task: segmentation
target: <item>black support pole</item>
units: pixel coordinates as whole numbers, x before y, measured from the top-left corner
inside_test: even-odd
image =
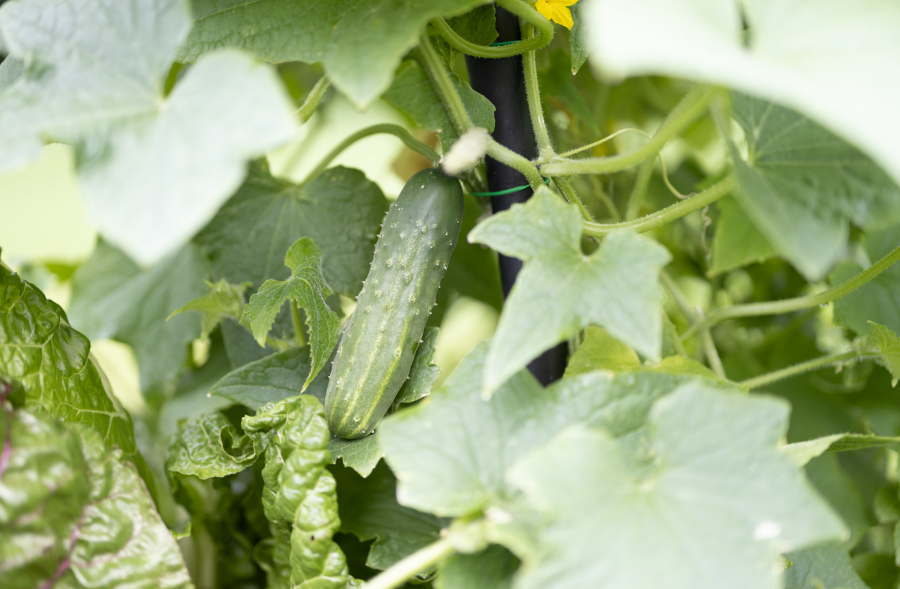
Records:
[[[466,63],[472,87],[491,101],[495,107],[495,127],[492,137],[499,143],[529,159],[534,159],[537,154],[537,146],[529,115],[522,60],[520,56],[498,59],[485,59],[466,56]],[[563,343],[547,351],[527,365],[528,369],[544,386],[561,378],[564,371],[567,357],[567,345]],[[490,191],[494,192],[528,184],[523,174],[488,157],[486,161],[488,186]],[[497,6],[496,11],[496,25],[499,42],[519,40],[521,36],[518,17]],[[504,297],[508,296],[523,263],[520,259],[499,255],[501,281]],[[525,202],[533,193],[530,188],[491,199],[492,212],[496,213],[510,208],[513,204]]]

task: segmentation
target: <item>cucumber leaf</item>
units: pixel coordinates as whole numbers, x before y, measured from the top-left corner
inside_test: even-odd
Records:
[[[672,258],[663,247],[648,239],[628,232],[616,232],[608,236],[597,251],[587,257],[581,250],[581,218],[576,208],[565,203],[546,187],[541,187],[528,202],[488,218],[470,233],[470,241],[485,244],[507,255],[518,257],[525,263],[505,305],[490,352],[484,388],[493,390],[539,354],[593,323],[603,327],[613,336],[650,358],[660,358],[662,342],[662,293],[659,286],[658,272]]]
[[[358,439],[348,440],[332,435],[328,448],[334,461],[340,459],[345,467],[352,469],[363,477],[368,477],[378,464],[384,454],[378,442],[378,432]]]
[[[900,52],[900,5],[889,0],[861,0],[849,3],[838,0],[804,0],[789,4],[768,0],[745,0],[739,3],[716,0],[691,0],[675,3],[664,0],[595,0],[582,11],[591,27],[592,66],[607,78],[650,74],[692,79],[729,87],[798,110],[864,150],[900,183],[900,146],[893,138],[900,136],[900,120],[894,114],[900,100],[900,63],[895,58]],[[641,35],[621,23],[640,23]]]
[[[327,447],[330,434],[321,403],[310,395],[301,395],[262,407],[255,416],[246,416],[241,424],[249,436],[265,437],[267,443],[263,473],[266,488],[262,498],[265,514],[271,523],[273,542],[266,566],[269,587],[314,587],[318,589],[344,589],[350,580],[344,555],[332,538],[340,527],[335,480],[325,467],[331,462]]]
[[[326,297],[333,293],[322,276],[322,254],[311,238],[301,238],[291,246],[286,255],[285,264],[291,271],[291,277],[283,281],[267,280],[251,298],[244,310],[244,317],[249,322],[255,338],[261,346],[265,346],[266,338],[282,305],[289,299],[306,311],[306,322],[309,329],[311,365],[309,373],[300,392],[307,388],[328,360],[338,340],[339,326],[338,316],[327,306]]]
[[[709,274],[713,276],[754,263],[766,260],[776,255],[775,250],[753,223],[748,222],[746,214],[733,197],[729,196],[719,200],[716,204],[720,214],[716,224],[712,247],[712,258]]]
[[[434,516],[402,506],[397,503],[395,490],[396,479],[382,462],[366,479],[347,468],[332,468],[337,483],[339,512],[342,532],[354,534],[361,541],[375,540],[370,548],[366,565],[373,569],[384,570],[407,556],[439,539],[443,522]]]
[[[383,97],[385,101],[410,117],[420,126],[435,132],[440,139],[444,152],[458,139],[459,135],[442,102],[419,63],[411,60],[403,63],[398,70],[391,86]],[[494,129],[494,105],[455,74],[451,73],[451,79],[474,125],[486,129],[491,133]]]
[[[358,170],[341,167],[330,168],[306,184],[298,185],[272,176],[264,159],[251,165],[246,181],[198,236],[197,240],[211,259],[213,277],[237,284],[248,281],[257,287],[267,279],[284,280],[290,272],[283,265],[282,254],[300,237],[311,237],[323,252],[323,270],[326,281],[338,292],[356,297],[368,272],[378,234],[388,205],[379,187]]]
[[[834,302],[834,315],[836,323],[850,328],[861,335],[869,331],[869,321],[883,325],[895,333],[900,333],[900,308],[896,303],[900,295],[900,264],[894,264],[869,282]],[[863,245],[870,261],[874,262],[884,257],[900,244],[897,227],[881,231],[867,232],[863,237]],[[848,260],[837,267],[830,277],[830,282],[834,285],[841,284],[865,269],[855,261]]]
[[[62,421],[85,424],[97,431],[107,446],[121,448],[128,457],[137,452],[131,418],[111,393],[107,383],[90,356],[90,342],[85,336],[71,327],[63,310],[55,303],[49,300],[36,288],[0,263],[0,376],[0,386],[7,382],[12,386],[12,399],[30,409],[42,409]]]
[[[201,316],[201,329],[200,338],[206,339],[224,318],[230,318],[239,322],[245,303],[243,293],[250,285],[249,281],[238,285],[232,285],[222,279],[215,283],[207,282],[209,289],[208,293],[189,302],[173,312],[167,319],[167,321],[180,314],[189,311],[199,312]]]
[[[407,379],[402,386],[397,395],[395,404],[412,403],[428,395],[440,375],[440,368],[433,363],[439,331],[437,327],[426,327],[422,339],[417,348]]]
[[[740,159],[735,151],[735,168],[738,186],[734,196],[748,218],[771,245],[811,281],[821,279],[843,254],[849,232],[848,220],[865,229],[882,228],[897,222],[900,215],[900,187],[870,158],[829,131],[800,114],[766,101],[735,93],[732,100],[734,117],[744,130],[749,152],[747,161]]]
[[[619,437],[640,427],[653,402],[683,383],[696,381],[696,377],[645,372],[619,375],[599,371],[561,380],[545,390],[527,371],[521,371],[501,386],[488,402],[481,398],[482,382],[488,355],[488,343],[480,343],[466,356],[443,384],[429,396],[427,401],[391,415],[380,424],[377,434],[388,463],[398,479],[398,500],[404,505],[441,516],[461,516],[500,505],[515,493],[504,478],[504,473],[516,459],[548,441],[568,424],[583,423],[611,429]]]
[[[193,0],[194,26],[180,54],[181,61],[193,61],[204,53],[224,47],[235,47],[249,52],[264,60],[275,62],[298,61],[313,63],[321,62],[332,83],[360,108],[365,108],[386,90],[403,55],[417,45],[428,21],[438,16],[455,16],[486,2],[482,0],[434,0],[424,3],[397,2],[392,0],[373,0],[361,3],[350,0],[313,0],[308,3],[291,0]]]
[[[268,403],[274,403],[299,394],[309,377],[311,364],[309,346],[293,348],[267,356],[233,370],[213,385],[209,392],[210,396],[218,396],[243,405],[255,411]],[[309,385],[305,392],[320,399],[324,397],[328,382],[328,373],[320,372]]]
[[[570,359],[565,371],[565,377],[570,377],[598,370],[607,370],[616,371],[639,368],[641,364],[637,355],[632,349],[610,335],[607,331],[595,326],[589,326],[585,331],[584,340]]]
[[[891,373],[892,383],[895,388],[900,378],[900,337],[886,327],[870,321],[870,332],[855,344],[859,349],[877,354],[877,361]]]
[[[472,554],[456,554],[443,563],[435,580],[435,588],[440,589],[512,589],[513,575],[519,567],[520,561],[510,551],[499,545],[492,545],[482,551]]]
[[[123,253],[102,240],[92,255],[72,276],[71,321],[91,339],[111,338],[131,346],[137,358],[142,389],[145,394],[159,393],[172,383],[184,367],[188,357],[188,345],[201,334],[201,319],[193,314],[178,315],[166,322],[172,312],[208,291],[203,279],[208,275],[208,264],[197,247],[190,243],[150,268],[142,270]]]
[[[31,589],[35,587],[156,587],[187,588],[192,586],[178,546],[157,512],[147,489],[133,466],[123,461],[122,450],[105,448],[99,432],[75,423],[62,424],[40,413],[4,408],[0,428],[0,439],[6,440],[0,477],[0,586],[10,589]]]
[[[771,398],[727,393],[694,383],[684,385],[654,404],[639,434],[617,440],[607,431],[574,426],[517,463],[508,473],[509,481],[523,489],[529,503],[546,517],[537,534],[541,552],[526,561],[516,580],[516,587],[553,589],[574,586],[691,589],[711,589],[725,586],[750,589],[779,588],[779,554],[829,540],[843,540],[846,528],[804,478],[801,470],[777,448],[787,429],[788,403]],[[649,553],[654,557],[646,566],[634,567],[633,563]]]
[[[100,233],[143,265],[149,265],[170,254],[201,228],[240,184],[245,172],[245,163],[290,140],[296,125],[290,100],[270,66],[262,66],[235,52],[217,53],[195,63],[168,94],[163,90],[166,76],[191,26],[187,3],[182,0],[143,1],[137,0],[27,0],[5,5],[0,13],[0,26],[13,56],[28,64],[21,76],[0,95],[0,170],[10,170],[36,159],[44,142],[62,142],[74,145],[80,186],[90,220]]]
[[[786,557],[793,565],[784,572],[784,589],[870,589],[859,576],[854,569],[847,549],[839,543],[830,543],[787,554]]]

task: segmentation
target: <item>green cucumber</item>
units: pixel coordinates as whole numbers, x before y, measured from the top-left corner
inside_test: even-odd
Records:
[[[459,182],[436,169],[427,169],[413,175],[389,210],[376,245],[374,258],[367,278],[338,349],[329,381],[325,405],[327,418],[332,432],[343,438],[359,438],[371,433],[391,406],[408,373],[449,260],[458,239],[463,211],[463,195]]]

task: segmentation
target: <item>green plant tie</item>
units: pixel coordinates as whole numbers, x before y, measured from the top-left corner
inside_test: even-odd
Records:
[[[509,41],[495,42],[490,45],[492,47],[511,45],[512,44],[521,42],[521,40],[511,40],[513,41]]]
[[[530,184],[525,184],[527,185],[523,185],[502,190],[493,192],[472,192],[468,194],[479,197],[489,197],[500,196],[513,193],[530,188]],[[544,183],[549,185],[551,179],[548,178],[544,179]]]

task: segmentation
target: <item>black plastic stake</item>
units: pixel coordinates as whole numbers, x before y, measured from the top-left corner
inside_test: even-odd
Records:
[[[495,127],[492,137],[499,143],[529,159],[537,157],[537,147],[528,109],[523,67],[521,56],[498,59],[485,59],[466,56],[466,60],[471,86],[495,105]],[[564,372],[567,356],[567,345],[563,343],[547,351],[527,365],[528,369],[544,386],[561,378]],[[489,157],[486,161],[488,187],[493,192],[528,184],[523,174]],[[496,7],[496,28],[498,32],[498,42],[520,40],[521,36],[518,18],[500,7]],[[507,297],[523,264],[520,259],[499,255],[501,282],[505,298]],[[491,197],[491,206],[494,213],[509,209],[513,204],[525,202],[533,193],[530,188],[506,195]]]

